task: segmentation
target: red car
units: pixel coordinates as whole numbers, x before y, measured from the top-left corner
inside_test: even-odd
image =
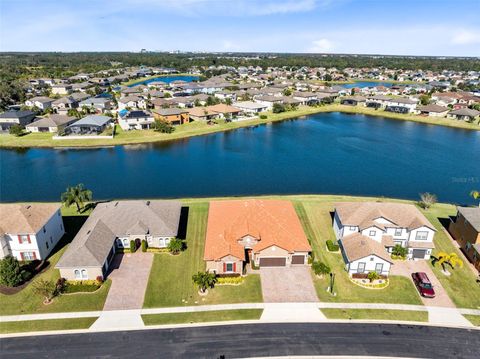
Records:
[[[432,298],[436,297],[435,296],[435,292],[431,283],[426,273],[422,272],[415,272],[417,273],[412,273],[412,278],[418,290],[423,297]]]

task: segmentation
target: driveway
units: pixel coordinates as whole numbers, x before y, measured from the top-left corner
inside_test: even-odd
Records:
[[[312,279],[309,267],[303,266],[297,266],[299,267],[266,268],[261,268],[260,271],[263,299],[265,303],[284,302],[318,302],[318,299]]]
[[[409,277],[413,284],[413,281],[411,277],[411,273],[416,272],[425,272],[432,283],[436,294],[435,298],[427,298],[421,297],[421,298],[425,306],[437,306],[455,308],[455,306],[437,278],[430,267],[427,261],[423,260],[416,261],[408,260],[406,261],[394,261],[394,264],[391,268],[391,275],[399,275]]]
[[[115,256],[111,266],[112,270],[108,277],[112,282],[103,310],[141,309],[143,305],[144,297],[153,260],[153,253],[146,253],[139,252],[132,254],[119,254]]]

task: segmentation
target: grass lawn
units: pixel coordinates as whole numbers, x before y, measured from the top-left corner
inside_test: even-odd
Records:
[[[261,316],[263,309],[240,309],[238,310],[230,310],[210,311],[202,312],[180,313],[155,314],[149,315],[141,315],[145,325],[177,324],[184,323],[190,323],[213,322],[224,321],[247,320],[258,320]]]
[[[203,258],[205,237],[208,211],[208,203],[204,200],[183,202],[189,209],[189,217],[187,229],[187,249],[179,255],[175,256],[165,253],[155,255],[145,296],[144,308],[205,304],[237,303],[242,302],[262,302],[260,279],[258,275],[249,275],[240,286],[217,286],[213,289],[209,289],[208,295],[204,296],[198,295],[198,288],[193,284],[192,275],[205,269]]]
[[[412,304],[422,305],[421,299],[414,286],[408,278],[397,276],[390,276],[390,282],[388,287],[384,289],[366,289],[353,284],[350,280],[347,273],[344,269],[344,262],[340,253],[331,253],[326,250],[325,245],[326,240],[330,239],[335,241],[330,213],[333,209],[333,197],[337,200],[361,200],[361,198],[356,198],[343,196],[318,196],[300,201],[294,200],[297,212],[304,226],[305,231],[311,243],[316,260],[326,263],[336,275],[336,283],[333,290],[338,294],[334,297],[325,291],[329,285],[329,278],[320,279],[314,276],[314,282],[320,301],[329,302],[357,302],[370,303],[374,302]]]
[[[111,283],[108,279],[101,288],[95,292],[91,293],[81,293],[70,295],[63,295],[55,298],[51,304],[45,306],[42,302],[43,298],[33,292],[31,283],[18,293],[11,295],[6,295],[0,294],[0,315],[9,315],[56,312],[79,311],[93,311],[102,310]],[[55,281],[60,277],[58,269],[53,268],[66,249],[69,242],[71,241],[86,218],[85,216],[73,215],[75,216],[63,216],[64,224],[67,232],[64,237],[58,244],[48,259],[49,263],[49,267],[42,273],[36,276],[35,280],[42,279]]]
[[[428,311],[413,311],[391,310],[365,309],[345,309],[325,308],[320,311],[329,319],[352,319],[356,320],[361,319],[384,320],[413,321],[424,322],[428,322]]]
[[[74,318],[60,319],[38,320],[25,321],[7,322],[0,323],[0,334],[41,331],[60,330],[85,329],[89,328],[99,317],[87,317],[85,318]]]
[[[475,326],[476,326],[480,327],[480,315],[464,315],[465,318],[469,321]]]

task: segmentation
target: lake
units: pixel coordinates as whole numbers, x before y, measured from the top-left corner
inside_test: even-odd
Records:
[[[393,86],[393,83],[389,82],[384,82],[364,81],[356,81],[355,83],[347,84],[343,84],[342,87],[347,88],[357,88],[372,87],[376,87],[380,86],[389,87]]]
[[[165,82],[166,83],[170,83],[174,81],[183,81],[188,82],[197,81],[200,77],[196,76],[174,75],[170,76],[160,76],[152,78],[147,79],[143,81],[128,85],[128,87],[132,87],[140,85],[146,85],[152,82],[159,81]]]
[[[382,196],[417,199],[419,193],[428,191],[437,194],[440,201],[460,203],[474,203],[468,194],[474,188],[479,189],[480,169],[478,162],[480,150],[480,132],[356,115],[337,113],[324,113],[288,121],[162,143],[90,149],[0,149],[0,201],[57,201],[67,186],[82,183],[92,190],[96,199],[228,196],[239,195],[323,193]]]

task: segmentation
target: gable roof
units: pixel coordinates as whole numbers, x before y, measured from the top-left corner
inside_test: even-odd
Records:
[[[26,125],[27,128],[32,127],[55,127],[72,123],[77,119],[74,117],[63,115],[52,114],[50,116],[38,119],[38,120],[30,124]]]
[[[480,207],[457,207],[458,212],[473,226],[476,231],[480,233]]]
[[[181,203],[177,201],[168,201],[156,200],[146,201],[137,200],[133,201],[116,201],[100,203],[96,206],[55,267],[96,266],[102,266],[112,247],[116,238],[131,235],[147,235],[175,237],[178,233],[181,209]]]
[[[355,261],[369,256],[371,255],[375,255],[380,258],[392,263],[391,257],[390,257],[383,244],[376,241],[359,233],[355,233],[342,238],[340,241],[345,254],[349,262]]]
[[[46,203],[44,204],[0,204],[0,234],[8,233],[11,234],[26,234],[37,233],[55,213],[59,210],[60,204]]]
[[[382,202],[342,202],[335,204],[335,209],[343,225],[357,226],[362,230],[373,225],[377,226],[406,228],[412,230],[424,226],[436,231],[436,229],[416,207],[410,204]],[[391,225],[383,225],[373,220],[382,217],[394,224]]]
[[[261,200],[254,199],[250,200],[210,201],[204,256],[204,260],[217,260],[231,254],[240,259],[245,259],[244,247],[237,242],[247,234],[259,240],[253,247],[254,252],[258,252],[273,245],[283,248],[289,252],[302,251],[312,251],[291,201],[277,200]]]

